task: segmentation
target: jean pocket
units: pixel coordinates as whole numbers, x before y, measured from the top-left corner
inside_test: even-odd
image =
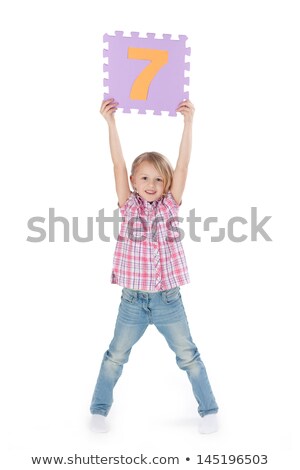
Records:
[[[166,290],[163,297],[165,303],[170,304],[174,302],[179,300],[181,297],[180,288],[178,285],[177,287]]]
[[[129,289],[125,288],[123,288],[122,291],[121,300],[122,300],[128,303],[133,303],[135,300],[135,296]]]

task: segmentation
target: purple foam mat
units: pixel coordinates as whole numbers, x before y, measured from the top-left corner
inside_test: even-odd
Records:
[[[113,98],[119,103],[118,107],[123,109],[123,112],[130,113],[132,109],[137,109],[140,114],[145,114],[147,110],[152,111],[156,115],[160,115],[162,111],[169,112],[169,116],[176,116],[176,109],[181,101],[189,98],[188,91],[184,91],[184,86],[189,84],[189,78],[185,76],[185,71],[190,69],[190,64],[186,60],[186,56],[190,56],[190,48],[186,47],[187,36],[180,35],[177,39],[172,39],[170,34],[164,34],[162,39],[156,38],[154,33],[147,33],[147,38],[139,37],[139,32],[132,32],[130,37],[124,36],[124,33],[116,30],[115,35],[104,34],[103,38],[104,42],[108,44],[108,48],[104,49],[103,56],[108,58],[108,63],[104,65],[103,71],[108,73],[108,78],[104,78],[104,86],[108,88],[104,95],[104,99]],[[137,60],[128,58],[128,48],[138,48],[160,50],[168,51],[168,61],[155,75],[151,81],[146,99],[131,99],[130,95],[133,84],[140,74],[150,62],[150,60]]]

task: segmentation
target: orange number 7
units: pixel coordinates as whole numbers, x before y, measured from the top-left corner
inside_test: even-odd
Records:
[[[146,60],[150,60],[150,62],[142,71],[135,80],[132,86],[130,94],[130,99],[135,100],[146,100],[151,82],[160,69],[168,62],[168,51],[164,50],[149,49],[145,48],[128,47],[128,58],[131,59]]]

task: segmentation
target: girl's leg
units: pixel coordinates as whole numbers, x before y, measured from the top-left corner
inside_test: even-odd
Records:
[[[113,390],[123,370],[123,366],[128,360],[132,347],[141,337],[144,333],[148,325],[148,318],[145,314],[141,306],[138,302],[136,296],[132,295],[129,289],[123,288],[120,306],[115,328],[113,339],[104,355],[91,403],[90,410],[92,414],[99,414],[105,416],[109,413],[113,400]]]
[[[198,404],[198,412],[202,417],[206,415],[215,413],[219,410],[210,385],[205,366],[202,361],[198,350],[192,339],[190,332],[188,323],[182,302],[179,287],[161,292],[159,305],[155,306],[155,313],[153,316],[154,323],[157,328],[164,336],[169,346],[176,353],[176,361],[178,365],[182,370],[186,371],[192,386],[193,392]]]

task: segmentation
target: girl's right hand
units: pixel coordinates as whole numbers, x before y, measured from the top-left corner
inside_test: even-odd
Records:
[[[115,101],[114,98],[109,98],[111,99],[104,100],[102,103],[100,110],[100,112],[106,121],[109,123],[114,121],[114,113],[116,112],[117,108],[118,102]]]

